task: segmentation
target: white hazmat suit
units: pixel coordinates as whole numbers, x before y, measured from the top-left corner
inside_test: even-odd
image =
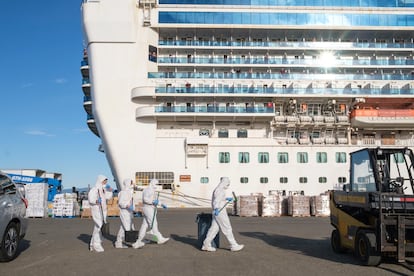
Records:
[[[152,179],[148,187],[143,190],[143,219],[138,238],[136,242],[133,245],[134,248],[140,248],[145,245],[142,241],[146,234],[148,227],[150,228],[150,233],[155,236],[158,244],[162,244],[168,241],[169,239],[162,236],[158,229],[158,226],[156,212],[157,205],[160,203],[156,194],[156,185],[158,184],[158,180]],[[166,205],[160,204],[164,207]]]
[[[115,243],[115,248],[128,248],[124,245],[125,239],[125,231],[135,230],[133,222],[132,222],[134,206],[133,199],[133,183],[131,179],[125,179],[120,186],[121,190],[118,194],[118,204],[120,211],[120,215],[121,225],[117,235],[117,239]]]
[[[226,191],[230,185],[230,181],[228,177],[222,177],[218,185],[213,192],[212,199],[212,207],[213,209],[211,226],[208,231],[205,239],[203,243],[202,250],[207,251],[216,251],[216,248],[212,247],[212,242],[220,230],[221,230],[226,237],[230,245],[230,251],[237,251],[242,250],[244,246],[237,243],[235,239],[233,234],[231,224],[227,212],[225,208],[226,204],[232,200],[232,198],[226,198]]]
[[[91,207],[91,212],[94,224],[93,232],[89,247],[90,251],[103,252],[104,250],[102,246],[102,241],[101,228],[104,222],[106,223],[107,209],[105,192],[104,187],[107,182],[107,178],[103,175],[98,175],[95,186],[89,191],[88,196],[88,200]]]

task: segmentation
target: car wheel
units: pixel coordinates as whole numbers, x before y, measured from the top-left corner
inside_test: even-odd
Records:
[[[3,261],[10,261],[14,259],[17,255],[17,250],[20,242],[19,233],[19,226],[15,222],[11,222],[7,227],[2,240],[1,242],[0,255],[0,260]]]

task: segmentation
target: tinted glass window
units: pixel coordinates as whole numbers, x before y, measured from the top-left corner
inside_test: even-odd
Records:
[[[16,193],[16,188],[12,181],[8,177],[4,175],[0,175],[0,183],[1,189],[0,193],[3,194],[12,194]]]

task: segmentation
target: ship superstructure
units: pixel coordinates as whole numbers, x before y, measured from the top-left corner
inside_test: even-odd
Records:
[[[128,177],[136,180],[138,185],[147,185],[151,178],[158,178],[165,191],[174,191],[172,203],[178,206],[199,206],[204,201],[184,199],[177,195],[186,195],[197,198],[209,198],[221,176],[230,176],[232,188],[237,194],[280,192],[312,195],[338,188],[348,181],[348,153],[362,147],[391,146],[414,146],[414,140],[414,31],[414,2],[410,0],[391,1],[283,0],[83,0],[82,15],[86,46],[81,68],[89,128],[102,140],[102,146],[117,183]]]

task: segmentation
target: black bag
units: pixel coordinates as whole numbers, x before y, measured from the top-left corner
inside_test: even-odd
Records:
[[[103,236],[109,236],[110,234],[110,225],[108,221],[107,223],[103,223],[102,228],[101,226],[101,231]]]
[[[125,231],[125,242],[132,243],[136,242],[136,241],[138,238],[138,231]]]

